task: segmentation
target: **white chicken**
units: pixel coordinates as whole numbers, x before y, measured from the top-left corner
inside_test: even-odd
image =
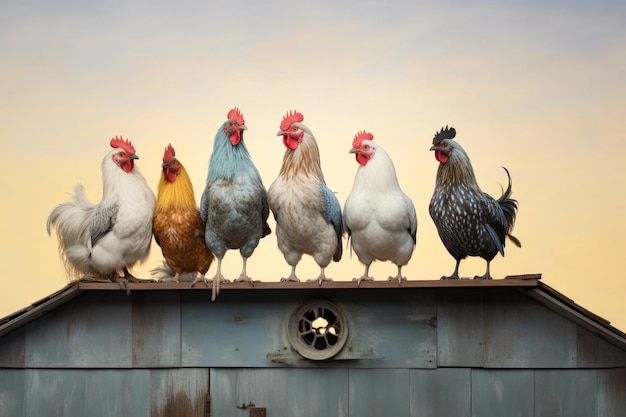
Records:
[[[138,158],[130,141],[115,136],[109,143],[113,149],[102,160],[103,192],[102,202],[96,204],[91,203],[84,194],[82,185],[76,184],[73,202],[63,203],[54,208],[47,219],[47,231],[49,235],[54,226],[59,242],[59,247],[68,275],[77,278],[87,277],[100,279],[138,281],[127,269],[136,263],[148,258],[152,236],[152,220],[156,199],[143,176],[134,165],[134,161]]]
[[[374,280],[369,274],[371,263],[376,260],[391,261],[397,265],[397,276],[389,276],[389,280],[397,279],[400,284],[404,278],[401,273],[401,268],[409,262],[416,244],[417,220],[415,207],[409,197],[401,190],[392,160],[382,147],[373,141],[373,135],[363,131],[355,136],[350,153],[354,153],[359,164],[352,190],[344,203],[343,219],[351,246],[359,259],[366,267],[362,276],[354,279],[359,284],[365,280]]]

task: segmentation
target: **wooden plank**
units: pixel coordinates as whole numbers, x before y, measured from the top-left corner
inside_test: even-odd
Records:
[[[582,327],[577,327],[577,367],[582,368],[610,368],[615,366],[615,347],[604,339]]]
[[[24,410],[23,416],[83,416],[92,415],[114,417],[158,417],[173,416],[204,417],[206,400],[208,392],[208,369],[175,369],[30,369],[5,377],[4,370],[0,371],[0,393],[3,392],[2,382],[15,383],[15,400],[21,402],[19,411]],[[0,410],[4,410],[4,404],[2,400]],[[16,413],[11,415],[21,416]]]
[[[410,390],[411,416],[428,417],[471,417],[471,368],[438,368],[436,369],[410,369]]]
[[[254,291],[225,294],[220,294],[221,301],[211,303],[206,292],[187,292],[182,294],[182,362],[183,366],[202,367],[281,367],[287,365],[302,367],[333,367],[348,359],[360,359],[349,364],[354,367],[372,368],[436,367],[436,295],[434,290],[422,289],[398,293],[363,289],[349,294],[338,291],[320,290],[306,294],[294,294],[283,292],[274,292],[260,298],[254,298]],[[280,360],[270,360],[276,357],[276,353],[291,349],[286,332],[291,315],[301,303],[320,298],[333,302],[344,312],[349,322],[349,340],[343,352],[327,361],[314,361],[301,358],[294,352],[292,359],[282,355]],[[362,357],[363,352],[375,352],[368,356]]]
[[[308,417],[312,416],[343,417],[348,416],[348,370],[341,369],[210,369],[211,391],[211,416],[247,417],[249,413],[248,406],[266,407],[268,416]]]
[[[483,291],[475,289],[451,289],[444,291],[438,291],[437,319],[437,362],[439,367],[482,367],[484,354],[483,331]]]
[[[389,281],[385,280],[364,281],[358,286],[351,278],[344,280],[324,281],[321,285],[316,281],[307,281],[297,282],[287,281],[283,282],[278,279],[274,281],[256,281],[252,284],[245,282],[226,282],[221,284],[221,290],[225,291],[236,290],[308,290],[331,289],[357,289],[361,288],[398,290],[410,288],[497,288],[502,287],[537,288],[538,282],[537,275],[489,280],[474,280],[470,279],[450,280],[412,280],[404,281],[400,284],[393,280]],[[128,283],[128,290],[132,291],[147,290],[181,290],[205,292],[211,291],[211,286],[197,285],[191,288],[189,283],[163,282]],[[81,281],[78,285],[81,290],[127,291],[117,283]]]
[[[235,302],[229,302],[226,298],[221,302],[210,302],[210,292],[191,292],[182,294],[181,362],[183,366],[200,367],[226,366],[231,367],[245,367],[268,366],[273,363],[267,358],[267,353],[285,348],[284,329],[284,321],[291,311],[291,305],[280,302],[273,298],[239,300]]]
[[[534,397],[533,370],[506,370],[484,369],[472,369],[472,416],[489,417],[513,416],[520,417],[533,417],[534,409]]]
[[[597,395],[596,391],[597,371],[590,370],[561,369],[563,370],[535,370],[535,388],[534,392],[535,400],[535,417],[581,417],[596,416]]]
[[[0,368],[0,417],[26,417],[25,411],[27,398],[25,393],[26,383],[26,371],[19,369],[4,369]]]
[[[150,412],[150,417],[169,417],[174,416],[197,417],[203,417],[207,415],[205,411],[209,389],[209,369],[183,368],[181,369],[168,369],[152,370],[150,380],[150,390],[148,394],[151,403]]]
[[[75,402],[82,403],[87,411],[87,415],[93,415],[117,417],[131,416],[142,417],[152,417],[149,401],[152,390],[150,384],[151,371],[147,369],[99,369],[85,371],[84,379],[85,389],[85,394],[83,398],[74,398]],[[71,376],[72,371],[64,370],[58,371]],[[68,380],[72,377],[68,376]]]
[[[617,368],[615,369],[603,369],[598,371],[598,417],[605,417],[626,416],[626,368]]]
[[[408,369],[351,369],[349,379],[349,416],[354,417],[377,416],[410,416],[410,398],[409,394],[410,378]]]
[[[511,289],[493,289],[484,293],[484,321],[485,357],[484,366],[494,368],[571,368],[576,366],[577,329],[575,324],[542,305]]]
[[[130,298],[123,292],[89,292],[84,293],[26,326],[26,338],[25,361],[27,367],[77,367],[82,368],[115,367],[120,368],[132,366],[131,349],[131,307]]]
[[[84,416],[97,414],[85,404],[84,400],[87,390],[85,380],[88,372],[84,370],[68,369],[63,370],[53,369],[26,369],[25,395],[26,401],[24,415],[29,416],[48,416],[52,417],[71,416]]]
[[[17,368],[23,368],[25,365],[25,327],[20,327],[14,331],[1,337],[0,338],[0,367]]]
[[[180,367],[181,326],[180,307],[180,292],[174,291],[166,291],[162,292],[132,292],[132,358],[134,367]]]
[[[437,319],[436,294],[435,290],[424,289],[415,291],[399,293],[374,291],[354,293],[352,297],[344,297],[339,304],[350,318],[355,336],[352,342],[352,348],[362,351],[370,349],[382,358],[356,363],[353,367],[384,368],[435,368],[437,361]]]
[[[44,298],[33,303],[29,306],[6,317],[0,319],[0,337],[29,322],[41,316],[67,302],[82,293],[77,282],[73,282],[52,294]]]

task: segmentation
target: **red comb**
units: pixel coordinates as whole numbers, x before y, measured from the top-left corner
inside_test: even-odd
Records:
[[[294,110],[295,111],[288,111],[284,117],[283,116],[283,120],[280,125],[280,130],[284,130],[288,129],[291,124],[297,122],[302,122],[304,118],[302,114]]]
[[[136,153],[135,149],[131,143],[128,139],[125,140],[121,137],[117,137],[117,136],[113,138],[112,138],[110,142],[110,147],[118,149],[116,148],[123,149],[126,153],[130,154],[134,154]]]
[[[352,144],[353,148],[359,148],[363,140],[373,140],[373,136],[372,134],[365,131],[359,131],[355,136]]]
[[[240,111],[237,107],[232,108],[227,115],[228,120],[233,120],[239,125],[244,125],[245,123],[244,118]]]
[[[165,149],[163,158],[163,162],[168,162],[172,160],[175,156],[175,151],[171,144],[168,144],[168,145]]]

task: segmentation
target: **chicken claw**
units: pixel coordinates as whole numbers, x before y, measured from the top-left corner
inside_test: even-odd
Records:
[[[287,277],[285,277],[281,278],[281,282],[300,282],[300,280],[296,275],[295,270],[295,266],[292,266],[292,269],[290,275]]]
[[[352,278],[354,279],[352,280],[357,282],[357,286],[360,286],[360,283],[363,281],[374,281],[374,278],[366,274],[363,274],[361,277],[357,278]]]

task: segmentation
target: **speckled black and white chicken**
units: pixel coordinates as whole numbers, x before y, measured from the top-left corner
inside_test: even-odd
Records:
[[[468,256],[480,256],[488,262],[485,275],[474,277],[478,279],[491,279],[490,270],[490,263],[498,252],[504,257],[505,238],[508,237],[516,246],[521,247],[519,240],[511,235],[517,213],[518,205],[517,201],[511,198],[511,180],[508,170],[503,167],[508,176],[508,186],[497,200],[480,190],[469,157],[459,143],[454,140],[456,133],[455,129],[447,127],[435,134],[431,150],[435,152],[435,158],[439,161],[435,189],[429,205],[429,211],[444,245],[457,262],[454,271],[450,276],[443,276],[442,279],[457,279],[460,262]]]

